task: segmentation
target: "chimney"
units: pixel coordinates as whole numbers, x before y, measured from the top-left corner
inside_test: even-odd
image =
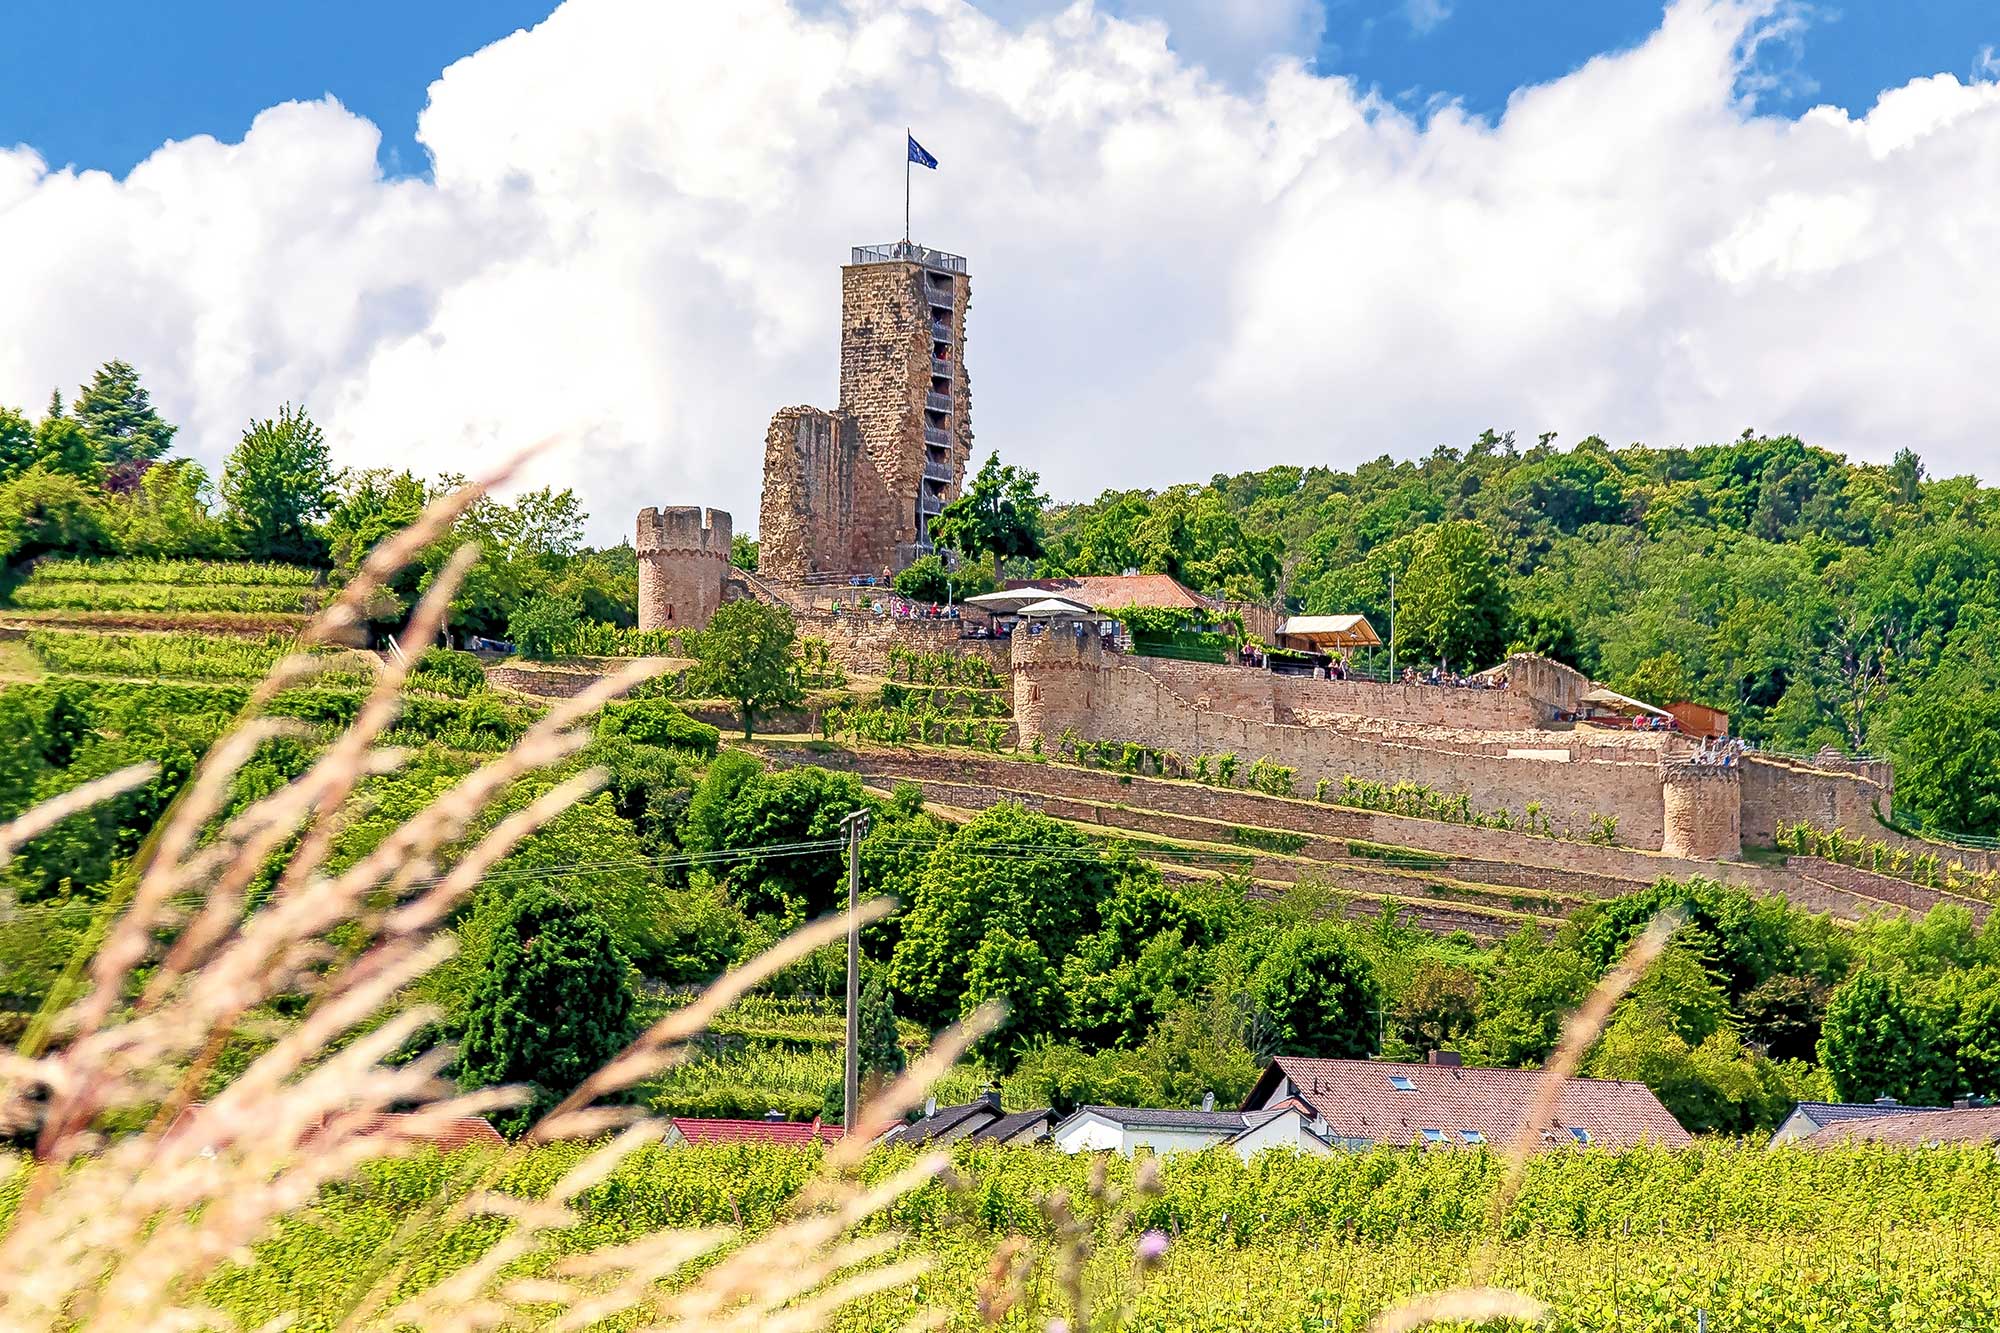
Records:
[[[1953,1100],[1952,1109],[1957,1110],[1971,1109],[1973,1100],[1969,1097],[1960,1097]]]
[[[1896,1098],[1887,1096],[1883,1096],[1875,1099],[1874,1105],[1887,1106],[1894,1106],[1900,1104]]]
[[[1459,1067],[1462,1063],[1460,1054],[1453,1050],[1435,1049],[1428,1052],[1427,1063],[1433,1066],[1452,1067]]]
[[[1002,1113],[1001,1089],[997,1086],[990,1086],[981,1094],[981,1101],[992,1111],[997,1115]]]
[[[1212,1090],[1204,1093],[1200,1109],[1204,1112],[1213,1112],[1215,1108],[1215,1096]]]
[[[937,1101],[934,1095],[927,1098],[923,1110],[923,1114],[926,1119],[932,1117],[936,1114],[937,1106]]]

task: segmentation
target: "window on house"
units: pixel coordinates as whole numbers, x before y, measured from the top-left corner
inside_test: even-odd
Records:
[[[1398,1091],[1416,1091],[1415,1085],[1412,1079],[1407,1076],[1393,1075],[1389,1079],[1392,1088]]]
[[[1426,1144],[1434,1144],[1441,1145],[1447,1142],[1446,1135],[1442,1129],[1423,1128],[1420,1132]]]
[[[1482,1132],[1477,1130],[1459,1130],[1459,1135],[1462,1141],[1469,1145],[1481,1145],[1487,1142]]]
[[[1592,1141],[1589,1131],[1581,1127],[1571,1127],[1569,1131],[1571,1135],[1577,1143],[1587,1145]]]

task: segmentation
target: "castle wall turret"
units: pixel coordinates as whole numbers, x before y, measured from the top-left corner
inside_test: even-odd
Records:
[[[1672,760],[1661,764],[1664,810],[1664,834],[1662,850],[1668,855],[1693,859],[1740,860],[1742,852],[1741,785],[1739,768]]]
[[[1097,735],[1092,715],[1105,662],[1102,641],[1093,627],[1082,622],[1057,622],[1040,634],[1031,634],[1025,622],[1015,630],[1011,648],[1014,711],[1019,743],[1026,748],[1038,737],[1048,749],[1065,729],[1073,727],[1088,739]]]
[[[639,625],[640,629],[703,628],[723,601],[723,588],[730,569],[732,521],[728,512],[691,506],[647,508],[638,514],[635,542],[638,560]]]

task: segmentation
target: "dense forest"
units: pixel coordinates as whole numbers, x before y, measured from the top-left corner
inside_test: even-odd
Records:
[[[1108,492],[1091,503],[1053,505],[1045,515],[1039,573],[1167,572],[1203,592],[1315,614],[1363,612],[1386,634],[1394,579],[1397,639],[1407,658],[1482,667],[1515,647],[1548,653],[1627,693],[1659,702],[1688,698],[1729,711],[1737,734],[1776,748],[1809,753],[1824,745],[1897,760],[1897,809],[1911,822],[1942,831],[2000,833],[2000,492],[1971,478],[1931,479],[1907,449],[1886,466],[1857,463],[1785,436],[1694,448],[1612,447],[1593,437],[1568,450],[1487,433],[1465,450],[1439,447],[1417,462],[1383,457],[1355,468],[1280,467],[1152,492]]]

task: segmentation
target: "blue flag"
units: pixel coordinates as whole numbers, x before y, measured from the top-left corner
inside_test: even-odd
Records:
[[[908,161],[935,170],[938,166],[938,160],[925,149],[910,135],[906,134],[908,141]]]

